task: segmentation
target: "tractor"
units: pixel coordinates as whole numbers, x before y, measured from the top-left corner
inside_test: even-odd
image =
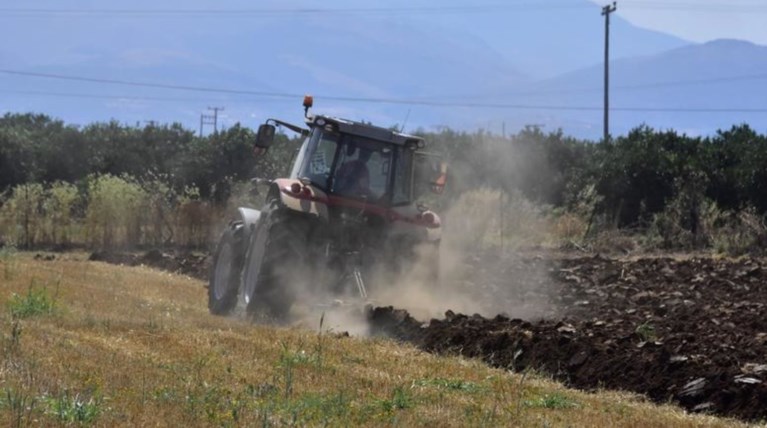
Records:
[[[441,221],[439,216],[419,201],[429,191],[439,194],[444,190],[447,178],[447,166],[435,155],[424,152],[425,141],[421,138],[369,124],[310,113],[313,101],[309,95],[304,100],[305,127],[270,118],[258,128],[254,144],[254,155],[263,156],[273,144],[277,126],[299,133],[304,138],[287,178],[253,179],[256,186],[269,186],[264,205],[261,209],[241,207],[236,220],[230,222],[223,232],[215,250],[208,289],[210,313],[227,316],[243,303],[248,316],[274,320],[286,320],[294,303],[300,300],[318,302],[330,299],[335,302],[347,297],[368,301],[371,288],[379,287],[417,266],[426,280],[436,285],[438,280]]]

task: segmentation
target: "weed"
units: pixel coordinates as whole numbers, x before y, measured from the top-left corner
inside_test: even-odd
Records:
[[[56,303],[55,299],[50,296],[46,288],[36,288],[34,285],[34,277],[26,295],[22,296],[14,293],[8,304],[12,317],[17,319],[50,314],[54,312]]]
[[[315,350],[316,357],[318,369],[322,370],[322,361],[323,341],[323,337],[322,330],[324,322],[325,313],[323,312],[320,318],[319,328],[317,340],[317,344]]]
[[[164,402],[176,402],[179,398],[176,390],[170,387],[164,386],[154,390],[152,394],[154,400]]]
[[[557,393],[545,394],[544,396],[534,400],[526,400],[524,403],[526,407],[536,408],[557,409],[567,409],[580,407],[580,404],[561,394]]]
[[[380,405],[385,412],[390,413],[396,410],[403,410],[412,407],[414,403],[413,397],[401,386],[397,386],[394,390],[390,399],[385,399],[380,401]]]
[[[14,355],[18,353],[20,349],[20,343],[22,332],[22,328],[18,320],[14,320],[11,326],[11,332],[9,337],[3,337],[4,341],[3,347],[5,352],[4,352],[6,356],[10,356]]]
[[[293,420],[304,424],[314,422],[322,422],[322,425],[327,425],[332,421],[346,420],[351,410],[349,397],[344,391],[340,391],[330,396],[310,393],[304,394],[289,404],[289,412],[292,416]],[[303,419],[299,421],[299,416]]]
[[[284,348],[280,358],[280,366],[293,365],[293,366],[304,365],[315,365],[319,364],[319,357],[315,354],[307,353],[304,349],[296,352],[291,351],[286,348]]]
[[[293,390],[294,374],[294,370],[296,366],[312,365],[321,369],[322,342],[320,337],[315,354],[308,353],[304,350],[294,352],[290,350],[287,343],[282,342],[282,350],[278,364],[278,367],[281,372],[284,388],[285,398],[289,399]]]
[[[655,328],[652,324],[645,322],[637,327],[635,331],[642,339],[644,341],[653,341],[657,339],[657,334]]]
[[[412,384],[415,386],[424,387],[435,387],[437,388],[470,393],[475,393],[484,390],[485,388],[477,383],[455,379],[449,379],[435,378],[433,379],[424,379],[416,381]]]
[[[146,330],[150,333],[156,333],[160,332],[163,328],[161,324],[154,318],[149,318],[149,319],[146,324]]]
[[[6,408],[10,411],[11,419],[10,425],[14,427],[30,426],[33,420],[32,416],[37,404],[37,399],[21,391],[11,388],[5,388],[4,393],[0,400],[0,408]]]
[[[48,408],[48,412],[54,416],[60,423],[68,423],[89,424],[94,422],[102,411],[101,406],[101,400],[92,397],[86,400],[78,394],[71,396],[67,391],[57,397],[50,397],[45,400]]]
[[[517,397],[516,415],[521,415],[521,408],[523,403],[522,400],[522,396],[524,389],[524,384],[531,370],[525,370],[523,373],[519,383]]]

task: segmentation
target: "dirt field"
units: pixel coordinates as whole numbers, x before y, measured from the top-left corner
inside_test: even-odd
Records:
[[[553,303],[548,311],[557,317],[532,322],[500,316],[488,318],[447,313],[444,319],[434,320],[425,325],[405,312],[391,308],[374,308],[369,316],[377,333],[412,342],[426,351],[480,358],[494,366],[520,371],[532,369],[546,373],[570,386],[588,390],[602,388],[639,392],[660,403],[674,402],[689,410],[754,420],[767,419],[767,270],[764,261],[749,259],[734,261],[706,259],[676,260],[665,258],[619,261],[597,257],[545,261],[539,257],[518,260],[505,270],[510,283],[533,272],[546,271],[549,279],[545,295],[536,296],[529,288],[526,297],[539,302],[548,299]]]
[[[417,320],[405,311],[387,307],[370,308],[369,316],[372,332],[416,344],[425,351],[441,354],[458,354],[481,359],[494,366],[519,371],[531,369],[548,374],[566,385],[587,390],[603,388],[639,392],[659,403],[674,402],[691,411],[755,420],[767,419],[767,264],[764,260],[744,259],[738,261],[697,258],[682,260],[663,258],[617,260],[600,257],[545,257],[528,255],[507,260],[467,260],[469,285],[479,307],[510,308],[505,314],[494,317],[458,314],[448,311],[443,319]],[[143,255],[93,254],[92,259],[133,265],[145,264],[206,279],[208,263],[203,255],[149,253]]]

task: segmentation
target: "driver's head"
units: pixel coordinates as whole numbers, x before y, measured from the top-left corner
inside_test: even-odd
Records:
[[[371,157],[373,153],[373,150],[363,148],[359,148],[359,152],[358,159],[363,162],[366,163]]]

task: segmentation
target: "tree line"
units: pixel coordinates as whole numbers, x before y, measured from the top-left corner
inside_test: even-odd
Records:
[[[578,139],[564,135],[561,131],[545,132],[537,127],[528,127],[506,138],[483,131],[467,132],[448,129],[415,131],[429,142],[428,150],[441,154],[451,167],[446,205],[464,193],[485,187],[521,196],[533,202],[565,212],[579,211],[593,229],[610,228],[655,231],[663,235],[683,234],[690,243],[705,245],[704,230],[723,223],[746,212],[752,221],[763,222],[767,209],[767,137],[742,124],[706,137],[690,136],[671,130],[657,130],[643,125],[606,143]],[[223,208],[233,196],[233,187],[255,176],[270,178],[286,175],[300,142],[296,137],[278,133],[278,140],[266,157],[255,159],[251,154],[255,130],[239,124],[204,138],[178,124],[133,126],[113,121],[77,127],[41,114],[8,114],[0,118],[0,204],[7,204],[17,187],[33,183],[49,189],[56,183],[68,183],[85,201],[96,177],[118,177],[145,189],[163,183],[170,207],[179,202],[181,196]],[[72,202],[69,215],[85,217],[84,203]]]

